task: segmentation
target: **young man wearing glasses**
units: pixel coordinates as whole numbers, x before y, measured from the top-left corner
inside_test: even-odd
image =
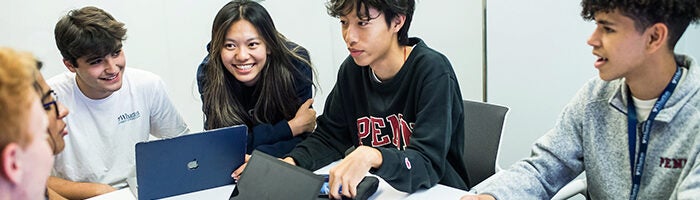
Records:
[[[160,138],[178,136],[189,131],[184,121],[168,97],[164,83],[158,76],[152,73],[136,69],[125,70],[126,62],[122,44],[125,39],[126,31],[124,24],[118,21],[108,13],[96,7],[85,7],[71,11],[56,24],[55,35],[57,46],[63,57],[63,63],[71,73],[65,73],[52,78],[48,81],[62,102],[74,112],[65,118],[69,134],[66,138],[65,150],[56,157],[53,176],[49,179],[49,187],[68,199],[83,199],[102,194],[126,186],[126,179],[135,173],[135,143],[148,140],[149,134]]]
[[[49,123],[41,107],[38,96],[32,88],[34,77],[38,72],[35,67],[36,63],[33,56],[6,48],[0,48],[0,200],[26,199],[37,200],[45,198],[46,180],[49,175],[53,161],[51,150],[46,140],[49,136],[46,132]]]

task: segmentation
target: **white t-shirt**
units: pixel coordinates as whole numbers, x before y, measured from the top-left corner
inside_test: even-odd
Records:
[[[658,99],[659,98],[655,98],[650,100],[642,100],[632,96],[633,97],[633,101],[636,109],[637,117],[638,122],[642,122],[647,120],[653,107]],[[678,84],[681,84],[685,78],[688,72],[688,69],[684,67],[680,68],[683,72]]]
[[[96,100],[88,98],[78,88],[74,73],[68,72],[55,76],[48,80],[49,84],[56,93],[59,101],[65,105],[70,111],[65,120],[69,134],[65,136],[66,145],[65,150],[56,156],[53,175],[72,181],[85,182],[96,182],[110,185],[117,188],[121,188],[126,186],[125,178],[135,175],[135,144],[149,139],[149,133],[155,137],[164,138],[174,137],[189,132],[188,127],[168,97],[165,85],[159,76],[149,72],[128,67],[124,72],[122,85],[121,89],[103,99]]]

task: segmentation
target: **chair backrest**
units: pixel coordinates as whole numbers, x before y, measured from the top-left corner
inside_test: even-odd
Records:
[[[470,188],[476,185],[492,175],[495,174],[497,166],[497,159],[501,136],[506,116],[509,108],[502,106],[481,102],[464,100],[465,132],[463,161],[464,160],[469,181],[468,186]]]

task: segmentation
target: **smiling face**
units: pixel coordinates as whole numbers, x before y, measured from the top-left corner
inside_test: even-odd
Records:
[[[71,72],[76,73],[76,78],[78,86],[84,95],[92,99],[102,99],[108,97],[114,92],[119,90],[122,85],[122,79],[125,66],[125,57],[121,47],[115,51],[103,57],[90,57],[84,56],[77,59],[75,63],[79,66],[73,66],[68,60],[64,60],[64,63]]]
[[[48,141],[55,155],[62,151],[65,146],[64,136],[68,134],[65,123],[63,119],[67,116],[69,112],[67,108],[61,103],[58,100],[55,93],[51,89],[46,82],[41,73],[36,73],[37,78],[37,82],[40,87],[40,100],[48,117],[49,127],[48,126],[49,136]]]
[[[617,11],[618,10],[607,13],[597,13],[594,15],[597,26],[595,30],[588,40],[588,44],[593,47],[593,54],[598,58],[594,64],[599,71],[600,78],[607,81],[614,80],[619,78],[633,76],[635,73],[645,61],[645,34],[638,32],[632,19],[623,15]]]
[[[391,24],[387,25],[384,15],[375,8],[370,7],[368,15],[371,20],[362,19],[358,18],[356,13],[358,9],[354,9],[346,15],[339,17],[342,28],[342,36],[352,57],[357,65],[362,66],[369,66],[386,60],[388,51],[393,44],[397,44],[397,33],[400,27],[397,28],[396,24],[393,19]]]
[[[239,81],[248,86],[252,86],[256,84],[260,77],[260,73],[265,66],[268,53],[265,43],[256,28],[248,20],[242,19],[231,24],[226,34],[224,44],[221,51],[221,60],[226,69]]]

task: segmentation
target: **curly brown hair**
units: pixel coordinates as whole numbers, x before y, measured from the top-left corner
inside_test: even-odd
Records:
[[[594,20],[595,14],[600,12],[607,13],[618,10],[621,14],[630,18],[635,22],[635,27],[640,34],[647,28],[657,23],[664,23],[669,29],[669,47],[672,51],[676,44],[687,28],[690,23],[697,23],[700,18],[700,0],[582,0],[581,5],[583,7],[581,15],[585,20]]]

